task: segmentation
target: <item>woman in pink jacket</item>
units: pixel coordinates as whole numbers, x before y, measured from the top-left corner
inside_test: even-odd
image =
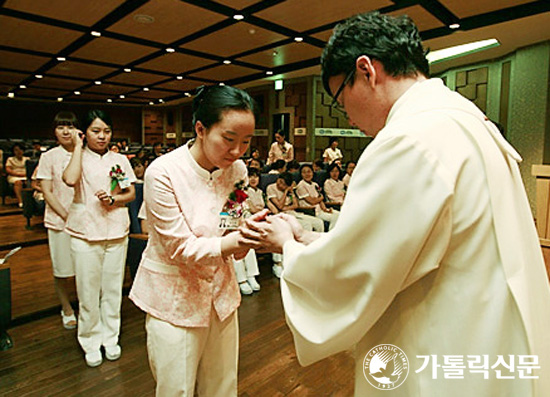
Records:
[[[149,227],[149,238],[130,295],[135,304],[147,313],[146,324],[148,353],[158,396],[193,395],[196,383],[198,396],[237,396],[238,328],[237,308],[241,302],[231,257],[243,258],[249,248],[255,248],[237,231],[231,231],[220,227],[230,199],[240,195],[237,187],[246,183],[247,175],[245,164],[239,159],[247,150],[255,129],[253,101],[246,92],[228,86],[216,86],[198,91],[193,103],[193,121],[196,139],[157,159],[149,166],[145,174],[144,197]]]

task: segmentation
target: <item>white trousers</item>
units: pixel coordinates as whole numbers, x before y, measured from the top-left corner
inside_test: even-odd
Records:
[[[324,225],[323,221],[319,218],[302,213],[296,212],[294,215],[305,230],[310,231],[320,232],[324,232]]]
[[[241,260],[233,260],[233,262],[237,280],[239,283],[247,281],[247,278],[252,277],[259,275],[259,270],[255,250],[250,249],[245,257]]]
[[[78,340],[85,353],[99,351],[101,346],[112,346],[118,344],[121,320],[120,313],[122,298],[122,290],[128,241],[127,237],[121,239],[96,242],[89,242],[71,236],[71,254],[75,263],[77,292],[79,303],[78,334]]]
[[[316,213],[316,217],[329,222],[329,230],[333,229],[338,219],[339,215],[339,211],[333,209],[331,213],[321,210]]]
[[[193,328],[189,327],[179,327],[154,317],[148,314],[146,318],[147,346],[149,361],[153,376],[156,381],[156,397],[184,396],[194,397],[195,382],[198,396],[211,397],[228,397],[237,396],[238,348],[239,341],[238,318],[236,311],[222,323],[212,309],[210,326]]]

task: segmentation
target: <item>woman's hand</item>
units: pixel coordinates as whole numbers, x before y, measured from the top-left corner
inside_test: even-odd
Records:
[[[99,190],[99,191],[95,193],[95,195],[100,201],[103,206],[108,207],[112,206],[114,203],[114,198],[106,192],[103,190]]]
[[[295,218],[287,214],[278,214],[278,215],[266,217],[266,221],[262,222],[247,219],[244,225],[239,229],[243,236],[251,240],[256,241],[261,245],[260,252],[268,252],[281,253],[285,242],[294,239],[294,233],[293,226],[301,229],[301,226],[296,222],[295,226],[291,223],[290,218]]]
[[[73,143],[75,147],[80,146],[82,148],[85,135],[82,131],[76,128],[72,128],[74,129],[70,129],[71,133],[71,138]]]

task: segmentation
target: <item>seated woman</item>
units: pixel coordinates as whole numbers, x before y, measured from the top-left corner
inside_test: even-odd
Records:
[[[24,151],[22,146],[17,143],[13,145],[12,150],[13,156],[7,159],[5,168],[7,175],[7,180],[9,184],[13,185],[14,192],[18,201],[18,207],[23,208],[22,193],[24,181],[27,179],[25,164],[29,157],[24,156]]]
[[[341,170],[336,162],[330,165],[328,169],[329,177],[324,184],[324,190],[326,197],[327,202],[325,203],[329,207],[334,208],[339,210],[340,207],[343,203],[345,196],[345,187],[344,183],[340,178]]]
[[[349,185],[350,179],[356,165],[356,162],[352,161],[349,161],[346,166],[346,173],[344,176],[342,180],[344,183],[346,190]]]
[[[292,215],[296,218],[303,228],[310,231],[312,230],[320,232],[324,231],[324,224],[320,219],[304,214],[298,213],[294,210],[298,207],[298,200],[293,189],[294,183],[291,173],[284,172],[278,176],[277,182],[267,186],[266,190],[267,200],[267,205],[270,211],[274,214],[284,212]],[[272,269],[275,276],[280,278],[282,271],[282,255],[273,253],[273,260],[274,264]]]
[[[233,263],[235,270],[237,280],[242,295],[250,295],[254,292],[260,290],[260,286],[255,277],[260,274],[255,250],[250,249],[245,257],[239,260],[233,259]],[[260,179],[260,173],[259,169],[252,168],[248,168],[248,172],[249,184],[245,191],[248,196],[246,202],[249,213],[254,214],[265,208],[265,200],[263,192],[259,187]]]
[[[325,206],[324,199],[319,186],[313,179],[314,174],[312,166],[308,164],[303,164],[300,169],[300,172],[302,179],[298,184],[296,188],[296,194],[299,200],[299,208],[314,213],[316,217],[324,221],[329,221],[329,231],[334,227],[339,216],[339,212]]]

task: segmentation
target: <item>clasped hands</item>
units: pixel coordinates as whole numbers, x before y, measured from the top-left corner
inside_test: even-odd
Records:
[[[274,215],[269,215],[269,210],[262,210],[244,221],[237,232],[240,236],[241,244],[247,249],[234,255],[237,260],[245,256],[249,249],[254,249],[258,252],[263,253],[267,252],[278,253],[282,253],[283,247],[286,242],[290,240],[300,240],[304,230],[293,215],[282,213]]]

